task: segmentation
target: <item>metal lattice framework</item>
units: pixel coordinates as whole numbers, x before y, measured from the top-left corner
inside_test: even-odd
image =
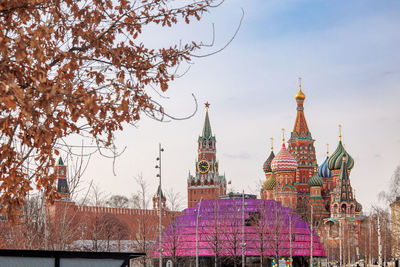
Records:
[[[245,256],[259,256],[261,253],[266,256],[310,256],[311,248],[311,235],[309,224],[303,221],[298,214],[293,213],[291,209],[282,207],[281,203],[273,200],[249,199],[222,199],[203,201],[192,208],[185,209],[182,215],[176,217],[163,232],[163,256],[168,257],[174,256],[179,257],[196,255],[196,227],[198,235],[197,243],[198,249],[198,255],[204,257],[213,256],[217,253],[221,256],[232,256],[241,255],[243,246],[242,235],[244,231],[245,251]],[[319,237],[314,234],[313,239],[313,256],[326,256],[325,251]],[[198,225],[195,224],[198,215]],[[159,250],[158,246],[155,251]]]

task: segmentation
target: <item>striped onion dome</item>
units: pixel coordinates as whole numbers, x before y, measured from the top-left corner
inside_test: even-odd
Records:
[[[271,165],[272,160],[274,159],[275,155],[273,151],[272,150],[269,156],[265,162],[263,166],[263,169],[265,173],[269,173],[272,172]]]
[[[362,205],[358,202],[356,202],[355,211],[357,212],[361,212],[362,210]]]
[[[273,172],[280,171],[293,171],[297,170],[298,165],[296,160],[287,150],[284,143],[283,142],[281,149],[272,161],[271,166],[271,168]]]
[[[322,178],[332,178],[331,170],[329,169],[327,164],[329,157],[327,156],[325,160],[322,164],[322,165],[319,166],[318,171],[318,175]]]
[[[276,181],[274,173],[272,173],[270,177],[271,178],[269,178],[265,181],[263,186],[264,190],[273,190],[276,184]]]
[[[348,154],[343,146],[341,141],[340,140],[338,146],[336,149],[334,153],[330,156],[328,160],[327,165],[330,170],[338,170],[341,168],[343,155],[346,155],[347,157],[347,167],[349,170],[353,168],[354,164],[354,159]]]
[[[315,172],[313,176],[309,178],[309,181],[308,179],[307,183],[310,187],[321,186],[323,185],[323,181],[321,177],[318,174],[318,172]]]

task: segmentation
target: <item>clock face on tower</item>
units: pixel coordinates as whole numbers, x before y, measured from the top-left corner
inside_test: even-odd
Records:
[[[202,173],[204,173],[208,172],[208,171],[210,167],[209,163],[207,162],[209,161],[203,160],[202,160],[198,162],[198,171]]]

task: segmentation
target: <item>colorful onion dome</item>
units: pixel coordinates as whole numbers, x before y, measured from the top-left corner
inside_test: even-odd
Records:
[[[330,170],[339,170],[341,167],[342,163],[342,159],[345,154],[347,157],[347,167],[349,170],[353,168],[354,164],[354,159],[348,154],[343,146],[341,141],[340,140],[338,146],[336,149],[334,153],[330,156],[328,160],[327,165]]]
[[[265,181],[263,186],[264,190],[273,190],[276,184],[276,181],[274,173],[272,173],[270,177],[271,178],[269,178]]]
[[[318,172],[315,172],[313,176],[310,178],[309,179],[307,183],[310,187],[322,186],[323,185],[323,181],[321,177],[318,174]]]
[[[281,149],[274,158],[271,163],[271,168],[273,172],[280,171],[293,171],[297,170],[298,165],[296,160],[287,150],[284,143],[283,142]]]
[[[295,99],[298,100],[304,100],[306,97],[304,93],[302,91],[300,86],[299,90],[295,96]]]
[[[301,87],[301,78],[299,78],[299,90],[296,95],[295,98],[297,100],[304,100],[306,97],[304,93],[302,92]]]
[[[275,155],[273,151],[272,150],[269,156],[265,162],[263,166],[263,169],[265,173],[269,173],[272,172],[271,165],[272,160],[274,159]]]
[[[362,210],[362,205],[358,202],[356,202],[355,211],[357,212],[361,212]]]
[[[329,169],[327,164],[329,157],[327,156],[325,160],[322,164],[323,165],[319,166],[318,171],[318,175],[322,178],[332,178],[331,170]]]

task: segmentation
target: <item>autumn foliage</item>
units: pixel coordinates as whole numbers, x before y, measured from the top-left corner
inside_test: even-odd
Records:
[[[44,190],[48,201],[53,201],[57,196],[53,186],[55,178],[52,168],[55,164],[55,158],[59,153],[59,144],[61,139],[72,134],[77,134],[91,137],[100,145],[107,146],[111,144],[113,133],[128,123],[132,124],[139,120],[143,112],[152,116],[163,113],[162,108],[153,101],[146,92],[149,86],[162,91],[167,90],[170,81],[174,79],[173,71],[182,61],[190,61],[194,51],[202,47],[194,42],[155,49],[147,47],[139,39],[145,27],[172,27],[181,21],[188,23],[193,20],[199,20],[204,13],[212,7],[214,0],[195,1],[137,0],[1,0],[0,5],[0,159],[0,198],[1,212],[11,217],[17,215],[27,193],[31,189]]]

